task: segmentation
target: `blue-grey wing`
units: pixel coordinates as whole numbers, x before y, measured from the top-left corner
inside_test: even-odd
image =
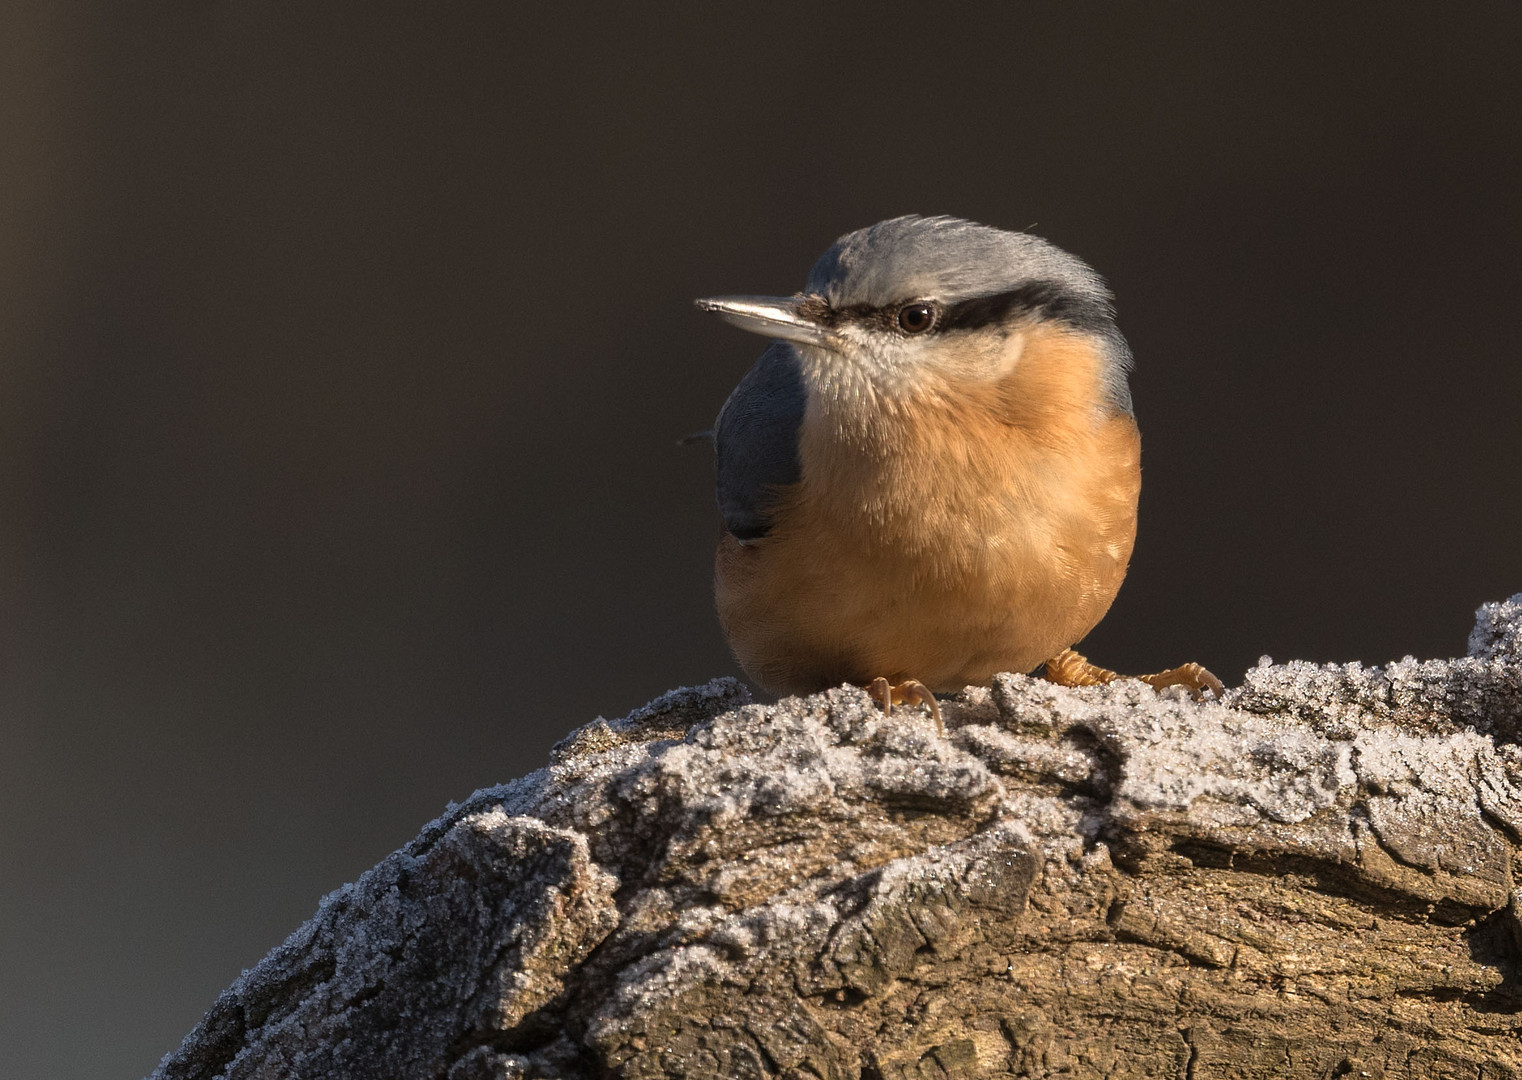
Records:
[[[795,348],[785,342],[774,342],[742,379],[721,409],[714,434],[717,470],[717,500],[726,529],[741,542],[765,536],[771,527],[769,509],[778,488],[798,482],[800,475],[798,442],[807,396]]]

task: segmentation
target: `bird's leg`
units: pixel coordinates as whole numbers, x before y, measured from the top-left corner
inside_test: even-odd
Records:
[[[1046,662],[1045,676],[1047,680],[1063,686],[1086,686],[1112,683],[1119,676],[1116,672],[1096,666],[1074,650],[1069,648]]]
[[[896,685],[891,685],[885,677],[878,677],[866,687],[868,693],[881,707],[885,715],[891,715],[893,704],[921,704],[927,707],[936,725],[938,734],[944,736],[944,728],[938,704],[932,692],[922,683],[917,680],[907,680]]]
[[[1116,672],[1096,666],[1070,647],[1046,663],[1046,679],[1063,686],[1083,686],[1107,684],[1121,677]],[[1178,685],[1186,687],[1196,699],[1208,688],[1218,700],[1224,695],[1224,685],[1215,675],[1199,664],[1191,662],[1159,673],[1137,676],[1139,680],[1157,689]]]

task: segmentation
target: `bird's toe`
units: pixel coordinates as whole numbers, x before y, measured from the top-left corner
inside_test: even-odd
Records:
[[[1224,696],[1224,685],[1220,679],[1199,663],[1191,662],[1159,673],[1140,677],[1145,682],[1157,689],[1173,686],[1184,686],[1197,699],[1201,698],[1206,690],[1210,691],[1217,700]]]
[[[880,705],[885,715],[891,715],[893,706],[897,704],[925,705],[934,721],[939,735],[944,735],[944,726],[938,703],[932,692],[921,681],[910,679],[893,685],[884,677],[878,677],[866,686],[867,693]]]

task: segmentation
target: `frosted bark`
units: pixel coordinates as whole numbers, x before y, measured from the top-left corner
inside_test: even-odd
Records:
[[[732,679],[671,692],[620,721],[595,721],[559,743],[547,768],[454,805],[409,845],[326,899],[313,919],[230,988],[154,1076],[163,1078],[814,1077],[1522,1077],[1522,924],[1516,890],[1522,824],[1522,595],[1481,609],[1467,658],[1385,665],[1260,664],[1219,704],[1129,682],[1072,690],[1011,674],[945,702],[946,738],[915,708],[884,716],[854,687],[757,706]]]

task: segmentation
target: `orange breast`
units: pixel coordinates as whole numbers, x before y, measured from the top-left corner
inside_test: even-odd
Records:
[[[772,692],[802,694],[846,681],[918,679],[939,691],[987,681],[998,671],[1028,671],[1085,636],[1107,611],[1121,584],[1134,542],[1139,484],[1139,435],[1131,416],[1103,414],[1100,405],[1102,359],[1087,337],[1049,326],[1028,330],[1017,365],[1001,379],[949,385],[928,378],[913,397],[886,404],[864,427],[859,412],[846,421],[827,400],[811,398],[800,436],[801,480],[779,494],[770,535],[743,547],[725,533],[716,555],[716,596],[721,625],[740,664],[753,679]]]

